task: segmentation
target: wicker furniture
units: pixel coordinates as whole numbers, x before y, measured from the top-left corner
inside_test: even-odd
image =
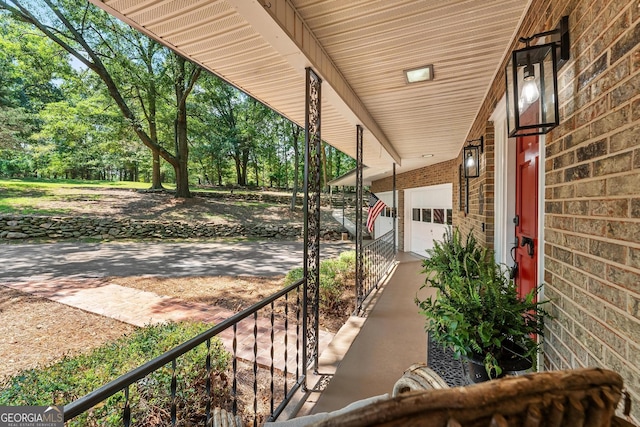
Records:
[[[623,379],[615,372],[595,368],[535,373],[516,377],[509,377],[469,386],[402,393],[397,396],[317,423],[312,425],[327,427],[332,426],[349,427],[372,426],[422,426],[445,427],[462,426],[466,427],[489,426],[501,427],[514,426],[532,427],[537,426],[595,427],[604,426],[629,426],[633,425],[614,415],[622,394]]]

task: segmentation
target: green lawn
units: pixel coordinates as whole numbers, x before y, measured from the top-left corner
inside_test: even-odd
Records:
[[[0,196],[5,189],[13,189],[26,191],[31,190],[37,190],[63,188],[83,188],[81,187],[92,188],[100,187],[107,188],[114,188],[147,189],[151,186],[149,183],[125,181],[97,181],[75,180],[61,180],[31,179],[0,179]],[[174,188],[175,186],[163,184],[165,187]]]
[[[65,194],[60,192],[61,189],[106,188],[137,189],[149,189],[150,183],[122,181],[99,181],[65,180],[19,179],[0,179],[0,214],[7,214],[28,215],[32,214],[49,215],[62,215],[70,213],[70,209],[60,208],[44,208],[41,204],[58,201],[75,201],[100,200],[100,195]]]
[[[212,326],[202,323],[185,322],[164,324],[140,328],[129,335],[83,354],[72,357],[66,357],[53,365],[24,371],[0,383],[0,405],[24,406],[43,405],[64,405],[81,397],[125,373],[194,337]],[[202,404],[206,398],[205,388],[207,347],[202,344],[178,359],[177,376],[179,386],[177,402],[183,413],[182,417],[190,417],[189,421],[203,422]],[[143,420],[170,407],[170,388],[172,373],[169,364],[132,385],[130,389],[130,399],[133,409],[133,420]],[[89,425],[118,426],[122,425],[123,394],[118,393],[88,412],[69,422],[68,426],[84,426]],[[224,401],[228,400],[228,383],[223,380],[231,356],[223,347],[221,341],[214,337],[211,342],[211,377],[213,384],[212,394]]]

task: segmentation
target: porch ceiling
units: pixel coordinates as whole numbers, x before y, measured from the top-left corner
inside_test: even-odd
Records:
[[[91,0],[95,4],[223,78],[300,125],[304,125],[305,67],[311,66],[323,78],[322,139],[355,158],[355,125],[364,125],[364,163],[370,168],[366,182],[390,175],[394,160],[400,173],[453,158],[457,156],[500,62],[529,3],[521,0],[163,0]],[[435,80],[411,85],[406,84],[403,70],[434,64]]]

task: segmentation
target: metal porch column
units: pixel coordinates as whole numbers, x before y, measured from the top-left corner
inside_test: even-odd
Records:
[[[364,265],[363,242],[363,232],[362,228],[363,222],[362,206],[363,198],[363,127],[357,124],[356,129],[356,160],[357,164],[356,169],[356,219],[355,223],[356,231],[356,303],[355,314],[359,314],[364,298]]]
[[[394,161],[393,166],[393,188],[392,192],[393,204],[392,214],[393,228],[393,242],[394,254],[397,254],[398,250],[397,249],[397,221],[396,190],[396,164]]]
[[[305,142],[304,190],[304,273],[305,283],[303,297],[303,344],[302,355],[305,367],[313,365],[314,373],[318,372],[319,342],[319,301],[320,233],[320,186],[321,144],[321,85],[322,81],[312,69],[306,68]],[[306,374],[303,387],[307,388]]]

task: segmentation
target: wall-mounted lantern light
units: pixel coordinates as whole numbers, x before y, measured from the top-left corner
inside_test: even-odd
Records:
[[[483,153],[484,147],[484,137],[482,136],[478,139],[466,141],[469,145],[464,146],[463,151],[464,178],[477,178],[480,174],[480,154]],[[479,142],[479,144],[471,144],[475,142]]]
[[[506,70],[508,131],[510,137],[540,134],[545,134],[559,124],[558,90],[557,85],[557,72],[569,58],[569,41],[568,16],[563,16],[557,29],[536,34],[527,38],[520,38],[519,42],[527,44],[525,48],[513,51]],[[552,37],[550,42],[531,46],[531,41],[548,36]]]

